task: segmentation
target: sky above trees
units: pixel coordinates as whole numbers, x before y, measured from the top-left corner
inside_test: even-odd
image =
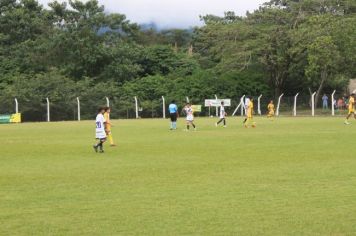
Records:
[[[155,22],[159,28],[175,27],[186,28],[192,26],[203,25],[199,18],[199,15],[212,14],[222,16],[225,11],[234,11],[239,15],[244,15],[248,11],[252,11],[260,6],[265,0],[186,0],[110,0],[99,0],[100,3],[106,7],[106,11],[111,12],[116,12],[125,14],[130,20],[141,24]],[[53,0],[39,0],[39,2],[45,6]],[[64,0],[59,0],[60,2]]]

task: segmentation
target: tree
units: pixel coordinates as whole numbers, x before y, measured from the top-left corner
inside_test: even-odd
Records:
[[[318,99],[327,81],[327,80],[331,79],[337,67],[340,62],[340,55],[338,50],[331,37],[329,36],[321,36],[316,39],[308,48],[308,65],[306,69],[306,74],[310,81],[312,85],[317,86],[316,99],[316,107],[319,99]]]

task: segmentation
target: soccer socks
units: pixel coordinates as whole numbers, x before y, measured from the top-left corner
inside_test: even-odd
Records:
[[[113,138],[111,132],[109,135],[108,133],[108,138],[111,145],[115,145],[114,144]]]
[[[175,129],[173,130],[177,129],[177,122],[171,122],[171,129]]]

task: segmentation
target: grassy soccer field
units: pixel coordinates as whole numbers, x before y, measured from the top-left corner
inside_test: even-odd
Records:
[[[183,120],[179,121],[180,131],[168,131],[168,120],[130,120],[114,121],[113,135],[120,147],[115,148],[105,147],[106,154],[95,154],[92,149],[94,129],[94,122],[33,123],[0,126],[0,235],[206,235],[356,235],[356,155],[355,151],[356,125],[344,126],[342,118],[281,118],[272,122],[264,118],[257,119],[257,129],[246,129],[241,126],[242,118],[230,118],[227,129],[214,127],[215,119],[197,119],[198,132],[182,132]]]

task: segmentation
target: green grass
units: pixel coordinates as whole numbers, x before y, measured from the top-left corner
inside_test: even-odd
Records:
[[[272,122],[264,118],[257,119],[258,128],[246,129],[242,127],[240,118],[229,118],[229,128],[214,128],[215,119],[200,119],[196,120],[198,132],[168,131],[168,120],[130,120],[114,121],[113,134],[120,147],[114,148],[106,147],[106,154],[95,154],[91,147],[93,141],[93,122],[34,123],[0,126],[0,235],[356,235],[356,155],[355,151],[356,125],[344,126],[342,118],[280,118]],[[183,119],[178,123],[183,129]]]

